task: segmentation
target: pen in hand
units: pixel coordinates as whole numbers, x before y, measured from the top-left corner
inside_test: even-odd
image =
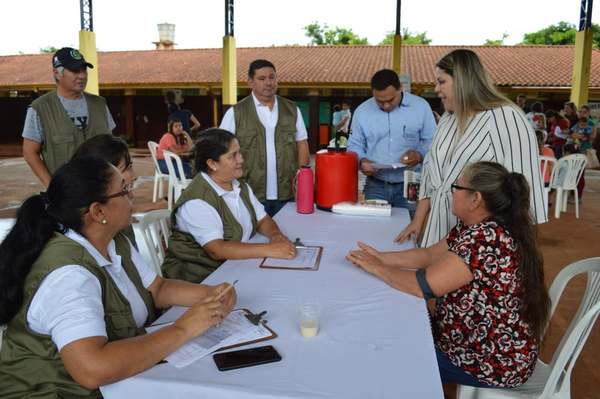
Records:
[[[228,293],[235,285],[238,281],[239,280],[236,280],[224,290],[219,293],[215,300],[216,301],[218,301],[222,299],[226,293]]]

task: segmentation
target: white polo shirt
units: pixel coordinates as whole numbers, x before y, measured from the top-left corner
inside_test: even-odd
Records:
[[[275,130],[278,120],[278,103],[276,95],[272,110],[266,105],[261,104],[252,92],[252,96],[259,120],[265,129],[266,153],[267,160],[266,183],[266,199],[270,200],[274,200],[278,199],[277,175],[276,164],[275,137]],[[235,122],[234,107],[230,107],[226,112],[219,127],[235,134],[236,130]],[[306,128],[299,108],[297,108],[296,133],[296,142],[306,140],[308,136]]]
[[[177,209],[176,216],[176,221],[177,227],[180,231],[191,234],[197,243],[202,246],[211,241],[224,238],[223,223],[221,217],[215,208],[202,199],[195,199],[186,202]],[[250,238],[252,231],[252,226],[251,215],[245,205],[240,196],[240,184],[238,180],[233,180],[232,185],[234,190],[228,191],[220,187],[208,174],[201,172],[201,175],[225,202],[235,218],[242,227],[243,233],[241,242],[247,242]],[[250,186],[248,184],[249,195],[258,223],[266,216],[263,205],[258,200],[255,196]]]
[[[96,336],[107,336],[102,299],[102,291],[100,283],[96,277],[81,265],[66,265],[52,272],[45,277],[33,298],[27,313],[27,324],[34,332],[49,335],[59,351],[68,343],[81,339]],[[113,280],[124,297],[128,299],[137,327],[143,327],[148,315],[147,309],[140,295],[122,267],[121,258],[116,252],[115,242],[111,241],[108,247],[109,260],[105,259],[87,239],[73,230],[69,230],[64,235],[83,246],[99,265],[105,269]],[[145,288],[149,287],[157,277],[156,273],[148,266],[134,247],[130,243],[131,257]]]

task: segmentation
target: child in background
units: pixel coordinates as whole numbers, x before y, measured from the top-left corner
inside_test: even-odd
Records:
[[[544,144],[545,139],[545,135],[543,131],[539,129],[535,131],[539,148],[539,155],[555,158],[554,151],[549,146]],[[552,164],[549,164],[545,174],[543,178],[544,178],[544,183],[547,188],[549,185],[552,174]],[[542,173],[544,169],[544,161],[542,161],[541,165]]]
[[[592,148],[591,138],[593,129],[592,126],[589,125],[587,117],[580,117],[577,124],[576,124],[570,129],[572,138],[576,148],[581,153],[585,153],[588,149]]]

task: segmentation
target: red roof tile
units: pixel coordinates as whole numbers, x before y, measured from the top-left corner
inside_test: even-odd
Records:
[[[357,87],[367,87],[373,73],[377,70],[391,65],[391,46],[288,46],[284,47],[237,48],[238,82],[245,83],[248,64],[254,59],[263,58],[271,60],[277,67],[280,84],[284,86],[307,86],[328,84],[334,86]],[[99,77],[101,87],[204,85],[220,86],[221,76],[221,49],[180,49],[182,50],[99,52]],[[478,53],[488,69],[495,84],[502,86],[545,87],[569,87],[571,82],[574,46],[466,46]],[[0,56],[0,88],[21,88],[53,85],[51,73],[51,55],[47,54]],[[411,74],[413,85],[434,85],[434,63],[443,55],[459,46],[412,45],[402,47],[402,72]],[[600,88],[600,49],[592,51],[590,88]]]

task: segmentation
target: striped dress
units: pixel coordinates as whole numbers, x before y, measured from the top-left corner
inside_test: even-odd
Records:
[[[531,211],[535,222],[542,223],[547,222],[547,197],[541,174],[537,141],[534,131],[522,112],[510,104],[476,114],[470,121],[463,136],[459,138],[457,118],[453,114],[445,113],[438,124],[432,145],[424,160],[419,199],[430,198],[430,210],[420,247],[430,247],[445,237],[458,220],[452,212],[452,196],[450,187],[457,179],[465,166],[480,161],[491,161],[500,163],[510,171],[522,173],[529,183],[531,190]]]

